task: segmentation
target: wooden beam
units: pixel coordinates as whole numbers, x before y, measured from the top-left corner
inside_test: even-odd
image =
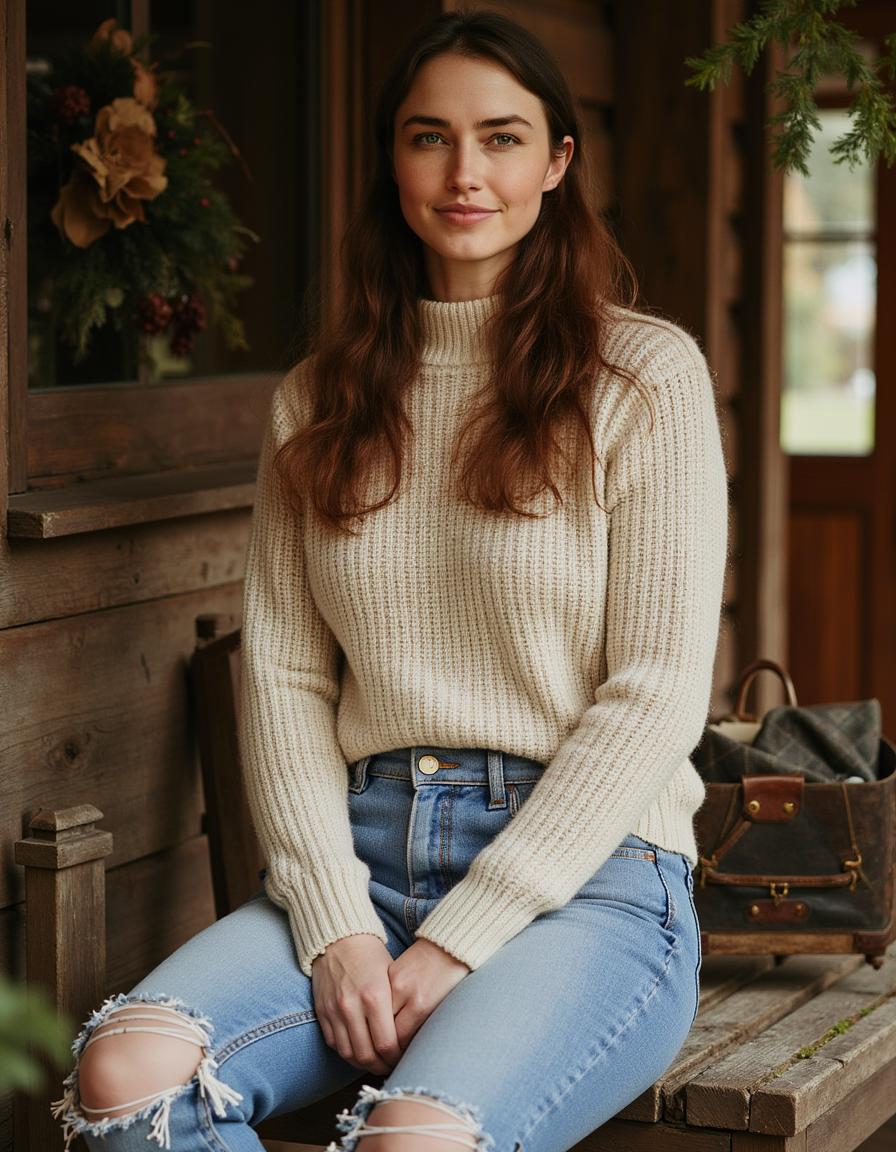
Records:
[[[18,538],[45,539],[155,521],[253,506],[257,462],[253,460],[159,473],[116,477],[59,488],[38,490],[10,497],[7,524],[8,536]]]

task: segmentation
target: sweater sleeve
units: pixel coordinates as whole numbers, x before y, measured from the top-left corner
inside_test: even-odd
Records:
[[[682,766],[699,741],[709,708],[727,548],[727,483],[713,387],[706,361],[695,342],[682,330],[673,331],[640,374],[653,401],[654,423],[651,431],[647,407],[636,393],[627,393],[637,403],[607,453],[605,506],[609,518],[605,648],[606,674],[580,720],[559,747],[513,820],[474,858],[466,875],[445,895],[416,931],[475,969],[538,915],[565,905],[603,863]]]
[[[348,813],[348,770],[336,734],[339,645],[312,598],[305,569],[302,520],[290,509],[272,469],[273,453],[297,426],[290,395],[295,373],[289,373],[275,391],[259,461],[244,585],[239,739],[243,774],[250,810],[267,866],[266,891],[273,902],[286,910],[301,970],[310,977],[312,960],[336,939],[367,932],[386,942],[386,934],[368,893],[369,867],[355,855]]]

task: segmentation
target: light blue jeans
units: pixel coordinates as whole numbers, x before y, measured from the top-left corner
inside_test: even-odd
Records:
[[[482,1152],[564,1152],[652,1085],[673,1061],[694,1021],[699,1000],[700,941],[688,858],[629,835],[565,906],[537,918],[455,986],[425,1021],[388,1077],[366,1076],[327,1045],[315,1015],[311,982],[299,969],[285,913],[260,890],[250,900],[188,941],[128,992],[111,997],[89,1019],[72,1046],[76,1062],[54,1111],[69,1137],[81,1132],[90,1151],[135,1152],[158,1146],[181,1152],[260,1152],[262,1145],[252,1127],[267,1117],[303,1107],[362,1077],[367,1082],[350,1112],[334,1114],[334,1149],[363,1152],[366,1119],[378,1100],[411,1094],[439,1101],[449,1113],[433,1120],[455,1125],[457,1143]],[[356,852],[371,867],[370,894],[387,933],[389,953],[396,958],[413,942],[415,928],[526,801],[544,766],[536,761],[485,749],[413,747],[367,757],[349,766],[349,807]],[[137,1002],[191,1020],[204,1056],[194,1077],[121,1119],[86,1119],[78,1095],[77,1060],[96,1027],[116,1008]]]

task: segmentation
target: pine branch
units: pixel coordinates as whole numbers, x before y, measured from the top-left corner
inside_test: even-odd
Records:
[[[725,43],[712,46],[700,57],[688,57],[684,63],[694,73],[685,80],[685,85],[713,91],[718,83],[729,84],[733,67],[738,64],[748,76],[769,43],[776,42],[791,54],[785,67],[767,84],[767,91],[779,99],[784,108],[769,119],[775,146],[772,157],[774,166],[785,171],[794,168],[808,176],[807,162],[813,142],[813,132],[821,129],[814,93],[821,78],[829,74],[843,75],[848,92],[855,92],[848,110],[852,122],[850,130],[833,142],[830,150],[836,163],[848,163],[851,169],[865,158],[870,165],[881,156],[890,167],[896,159],[896,103],[885,85],[896,78],[896,32],[885,38],[886,53],[871,66],[858,49],[858,35],[831,18],[840,8],[853,7],[859,0],[764,0],[755,16],[729,29]]]

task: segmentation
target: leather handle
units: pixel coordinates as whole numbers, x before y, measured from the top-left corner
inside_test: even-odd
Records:
[[[755,715],[750,714],[745,711],[748,692],[754,678],[761,670],[768,670],[774,672],[779,678],[784,686],[788,704],[792,706],[797,706],[797,698],[793,681],[785,669],[778,663],[769,659],[761,658],[753,661],[745,667],[741,675],[735,711],[736,718],[741,721],[754,722],[758,719]]]

